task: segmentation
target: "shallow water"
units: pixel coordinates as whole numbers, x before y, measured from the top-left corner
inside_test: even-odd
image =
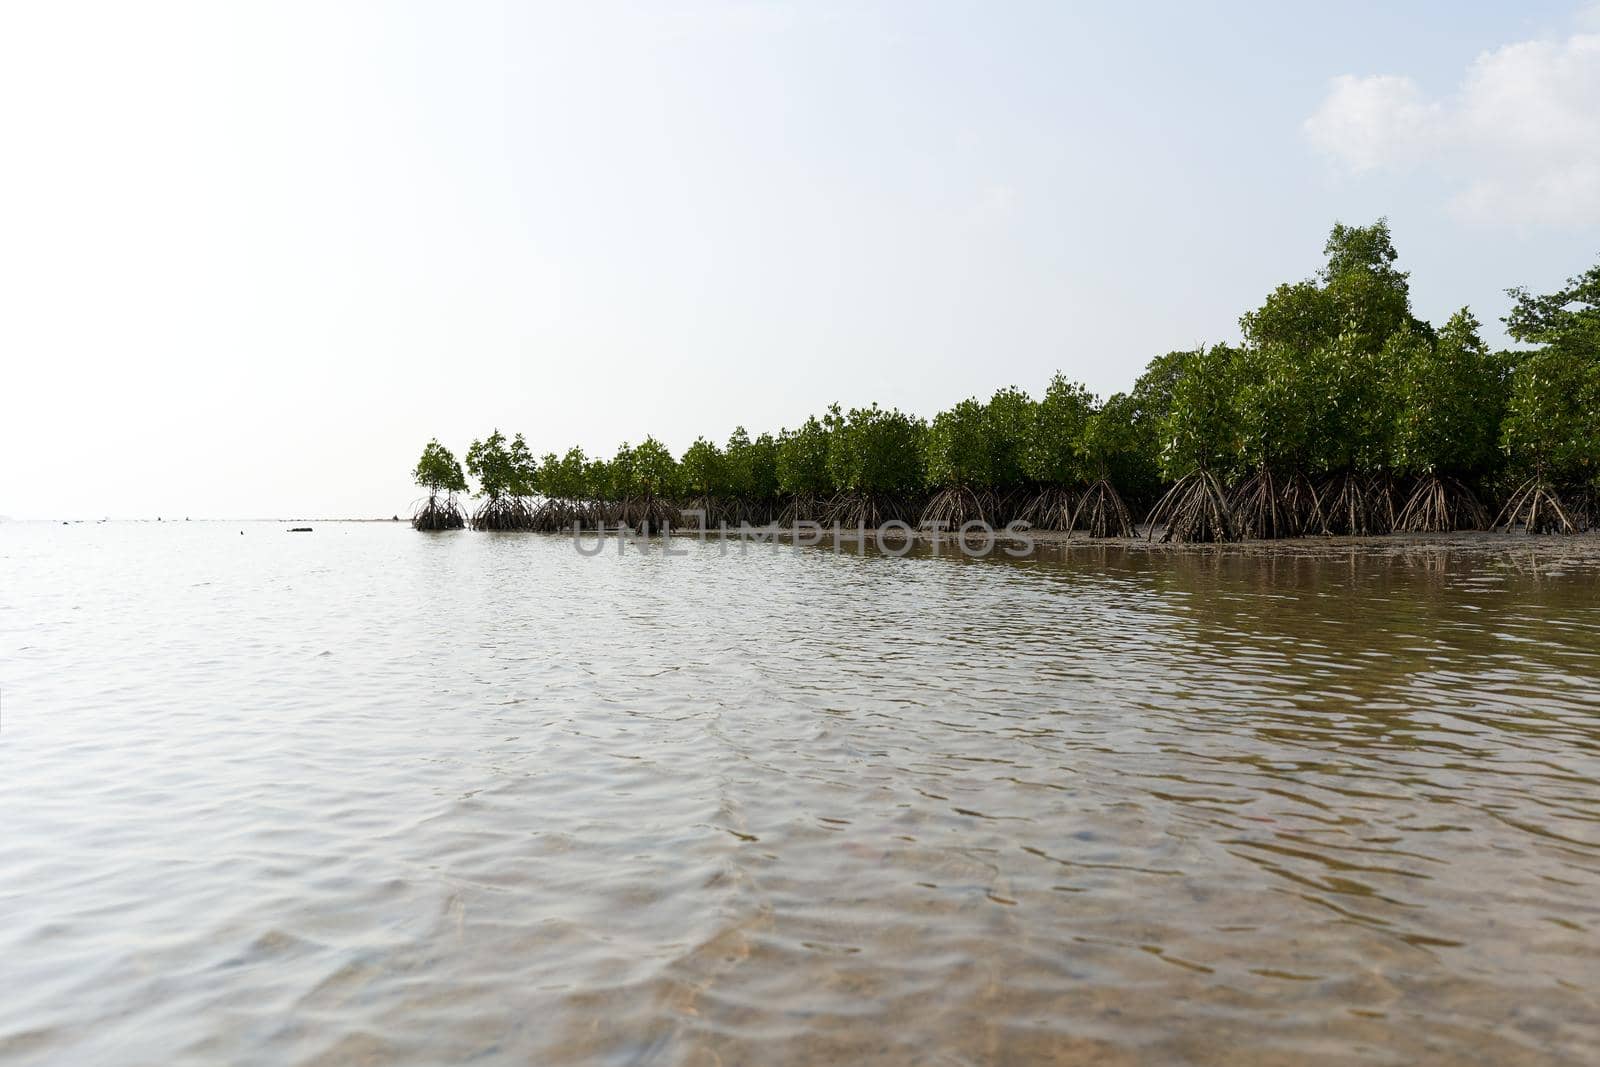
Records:
[[[0,524],[0,1062],[11,1063],[1242,1063],[1585,1062],[1600,1045],[1600,544],[1589,538],[1296,543],[1286,548],[1051,547],[1024,561],[854,555],[780,545],[580,556],[563,537],[415,532],[387,524],[321,524],[308,536],[271,524]]]

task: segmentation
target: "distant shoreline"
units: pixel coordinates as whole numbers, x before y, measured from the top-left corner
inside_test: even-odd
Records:
[[[302,517],[280,518],[214,518],[92,518],[32,517],[26,518],[0,517],[0,524],[22,524],[29,523],[91,525],[116,523],[123,524],[178,525],[200,523],[256,523],[260,524],[295,523],[377,523],[395,525],[410,525],[404,518],[312,518]]]
[[[1309,535],[1293,538],[1249,538],[1226,542],[1165,542],[1148,538],[1149,525],[1141,523],[1134,537],[1089,537],[1085,533],[1040,529],[1026,530],[1029,539],[1041,544],[1087,546],[1141,545],[1159,547],[1220,548],[1231,546],[1344,546],[1418,544],[1509,545],[1581,542],[1600,542],[1600,528],[1574,534],[1530,533],[1500,529],[1444,532],[1398,532],[1364,535]],[[0,518],[0,525],[151,525],[238,524],[272,525],[303,524],[366,524],[411,527],[407,520],[388,518],[266,518],[108,519]],[[670,537],[737,542],[741,539],[739,528],[701,530],[692,527],[671,529]],[[774,539],[787,543],[794,539],[793,528],[751,527],[745,539],[754,542]],[[572,537],[572,531],[462,531],[429,532],[503,536]],[[858,532],[852,526],[841,529],[841,541],[855,541]],[[928,530],[917,530],[914,539],[919,544],[931,544],[932,538]],[[904,534],[892,528],[885,531],[885,540],[904,541]],[[940,533],[941,542],[951,543],[958,534],[948,528]],[[660,540],[660,534],[629,534],[634,540]],[[826,544],[834,537],[831,526],[819,528]],[[599,531],[584,527],[580,535],[591,542]],[[609,527],[601,536],[614,540],[617,529]],[[1004,530],[996,530],[996,541],[1006,541]],[[873,539],[874,529],[866,529],[867,540]]]

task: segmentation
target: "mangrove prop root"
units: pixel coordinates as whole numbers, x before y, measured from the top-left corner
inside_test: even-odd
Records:
[[[770,498],[741,498],[740,507],[740,520],[754,527],[762,527],[772,524],[777,518],[780,508],[777,500]]]
[[[685,501],[678,508],[680,518],[672,520],[674,527],[690,531],[702,530],[713,531],[724,525],[734,530],[744,524],[754,527],[763,527],[782,521],[781,515],[786,513],[777,498],[733,497],[701,494]],[[801,519],[810,518],[802,514]]]
[[[700,529],[713,530],[723,523],[737,526],[737,521],[733,516],[733,509],[727,499],[720,496],[701,494],[690,499],[682,508],[682,521],[685,529]]]
[[[1068,487],[1050,486],[1041,490],[1030,499],[1019,517],[1035,529],[1054,531],[1069,531],[1074,528],[1074,516],[1077,511],[1080,499],[1078,494]]]
[[[1590,486],[1567,500],[1567,510],[1574,524],[1580,529],[1593,529],[1600,520],[1600,486]]]
[[[827,508],[827,503],[814,492],[801,492],[790,495],[783,503],[777,514],[777,524],[783,527],[792,528],[803,522],[814,522],[821,523]]]
[[[485,501],[472,516],[472,529],[501,531],[512,530],[529,530],[534,528],[534,510],[526,499],[503,496]]]
[[[1278,479],[1270,468],[1263,466],[1236,488],[1229,502],[1240,538],[1275,539],[1299,537],[1304,533],[1300,510],[1287,494],[1288,484]]]
[[[1394,531],[1395,519],[1391,482],[1382,476],[1364,477],[1352,471],[1343,471],[1330,478],[1321,493],[1326,530],[1329,534],[1359,536],[1387,534]]]
[[[1078,501],[1068,521],[1068,530],[1084,529],[1090,538],[1126,538],[1134,536],[1135,530],[1131,514],[1118,492],[1108,479],[1102,478],[1089,487]]]
[[[1184,476],[1165,493],[1149,516],[1151,538],[1157,525],[1163,527],[1162,542],[1206,542],[1229,541],[1238,539],[1225,494],[1215,475],[1206,470],[1195,470]]]
[[[1298,471],[1283,484],[1282,499],[1290,509],[1303,535],[1327,533],[1327,522],[1319,494],[1310,479]]]
[[[550,498],[543,501],[534,512],[530,528],[536,531],[550,533],[567,532],[574,528],[591,529],[595,524],[594,509],[591,502],[561,498]]]
[[[466,523],[465,516],[453,496],[442,500],[435,496],[431,496],[413,513],[412,524],[415,529],[431,531],[462,529]]]
[[[873,530],[893,520],[911,524],[921,515],[916,503],[894,494],[884,493],[850,492],[837,493],[824,510],[823,525],[828,526],[836,524],[842,528],[864,527]]]
[[[1496,528],[1503,526],[1508,529],[1521,524],[1527,533],[1549,533],[1572,534],[1578,532],[1578,525],[1553,488],[1540,477],[1535,476],[1524,483],[1514,492],[1494,524]]]
[[[665,499],[649,494],[623,500],[615,509],[615,518],[618,523],[644,535],[659,533],[668,527],[683,527],[683,523],[678,509]]]
[[[975,491],[966,487],[950,487],[940,491],[930,500],[920,516],[918,524],[926,528],[933,528],[939,523],[946,530],[960,529],[967,522],[975,521],[993,523],[997,503],[993,494],[986,491]]]
[[[1395,528],[1414,533],[1429,533],[1484,529],[1489,525],[1487,512],[1471,489],[1456,479],[1431,473],[1420,478],[1398,518]]]
[[[774,501],[748,496],[737,496],[728,501],[725,509],[729,526],[737,526],[747,524],[753,527],[765,526],[773,522],[777,515],[778,510]]]
[[[995,494],[989,521],[997,528],[1002,527],[1014,521],[1026,521],[1026,511],[1035,496],[1029,489],[1017,488],[1006,492]]]

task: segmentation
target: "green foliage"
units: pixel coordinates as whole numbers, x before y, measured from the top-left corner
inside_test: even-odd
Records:
[[[729,488],[734,495],[745,496],[749,494],[751,479],[750,463],[752,458],[750,454],[751,442],[747,431],[742,425],[736,427],[730,436],[723,451],[728,474]]]
[[[1508,290],[1514,304],[1506,318],[1506,331],[1518,341],[1543,347],[1514,355],[1515,369],[1510,376],[1510,395],[1501,435],[1501,447],[1516,466],[1561,483],[1600,483],[1600,267],[1596,265],[1547,296],[1534,296],[1525,290]]]
[[[546,454],[541,460],[537,482],[541,491],[548,497],[569,500],[583,499],[589,495],[586,480],[587,457],[581,448],[573,447],[559,458],[553,453]]]
[[[641,444],[632,450],[627,484],[620,486],[622,499],[640,496],[663,497],[675,495],[680,487],[680,472],[677,462],[667,447],[652,436],[647,436]]]
[[[726,461],[728,487],[732,494],[749,500],[764,500],[775,496],[778,490],[778,443],[768,434],[764,434],[752,441],[744,427],[740,426],[730,436],[724,454]]]
[[[1273,484],[1292,485],[1296,500],[1311,494],[1305,475],[1333,475],[1351,529],[1388,528],[1357,513],[1393,491],[1391,473],[1428,478],[1423,487],[1498,485],[1502,460],[1541,483],[1600,485],[1600,265],[1542,296],[1513,288],[1507,331],[1530,350],[1491,354],[1471,313],[1462,308],[1439,331],[1411,314],[1408,275],[1402,272],[1386,220],[1367,226],[1334,225],[1315,276],[1278,287],[1240,321],[1245,343],[1174,352],[1153,359],[1132,388],[1099,405],[1085,387],[1056,374],[1038,403],[1017,387],[1001,389],[987,401],[963,400],[928,423],[874,404],[842,411],[839,404],[776,437],[736,429],[723,447],[698,438],[677,461],[658,440],[622,445],[609,461],[590,459],[579,448],[535,462],[521,434],[508,441],[498,429],[467,449],[465,467],[492,502],[540,493],[559,500],[622,500],[681,494],[742,500],[739,513],[760,514],[781,493],[815,497],[837,490],[860,496],[901,496],[925,489],[1006,490],[1026,484],[1066,488],[1105,478],[1134,498],[1155,499],[1161,483],[1198,473],[1199,503],[1214,510],[1222,496],[1219,479],[1234,479],[1229,497],[1271,498]],[[461,463],[435,439],[424,450],[412,477],[432,495],[467,489]],[[903,500],[888,501],[884,514],[905,510]]]
[[[1305,472],[1314,451],[1314,434],[1321,409],[1313,363],[1300,357],[1299,351],[1282,342],[1247,347],[1236,352],[1232,372],[1235,384],[1234,403],[1239,452],[1237,458],[1240,472],[1264,468]]]
[[[758,500],[771,500],[779,494],[778,473],[778,443],[770,433],[761,433],[751,443],[746,466],[747,474],[748,496]]]
[[[1160,437],[1159,430],[1172,410],[1174,390],[1187,362],[1193,353],[1188,351],[1175,351],[1153,358],[1136,382],[1132,394],[1136,416],[1135,421],[1152,430],[1151,443],[1158,442]]]
[[[1015,488],[1027,482],[1026,465],[1027,448],[1034,428],[1036,405],[1027,393],[1013,386],[1004,388],[996,392],[986,406],[985,412],[991,457],[991,483],[994,488],[1003,490]]]
[[[496,428],[487,438],[473,441],[466,452],[466,470],[478,481],[481,491],[492,502],[508,497],[529,495],[532,475],[532,458],[520,436],[508,446],[503,434]]]
[[[1127,393],[1117,393],[1110,397],[1092,414],[1085,427],[1082,450],[1086,466],[1086,477],[1093,479],[1108,478],[1124,491],[1142,499],[1154,493],[1160,482],[1159,450],[1155,424],[1141,417],[1136,397]]]
[[[992,485],[991,443],[986,406],[975,399],[968,399],[937,415],[923,437],[924,461],[928,485],[940,488],[980,488]]]
[[[1498,361],[1491,355],[1479,335],[1480,325],[1466,308],[1455,313],[1433,342],[1405,331],[1394,370],[1394,467],[1408,474],[1462,473],[1482,468],[1492,460],[1505,403],[1504,386]]]
[[[611,462],[597,458],[584,460],[581,483],[582,491],[579,495],[579,499],[596,500],[616,500],[614,477]]]
[[[816,418],[812,416],[796,430],[782,429],[777,442],[776,474],[779,491],[796,494],[820,494],[831,490],[832,480],[829,471],[830,429]]]
[[[1069,487],[1088,480],[1090,475],[1087,460],[1087,434],[1095,413],[1095,399],[1083,384],[1069,381],[1059,373],[1053,377],[1042,400],[1035,405],[1022,458],[1022,470],[1026,478],[1038,484]]]
[[[1324,281],[1330,282],[1353,273],[1360,273],[1389,278],[1404,286],[1408,276],[1392,269],[1399,255],[1394,248],[1387,219],[1381,218],[1372,225],[1365,227],[1348,226],[1336,221],[1324,246],[1326,262],[1320,273]]]
[[[623,441],[606,465],[604,478],[599,480],[599,486],[602,490],[601,499],[616,501],[628,499],[636,494],[635,450],[630,443]]]
[[[1569,279],[1564,287],[1554,293],[1537,296],[1520,287],[1507,290],[1514,302],[1513,310],[1504,318],[1509,333],[1518,343],[1545,344],[1563,340],[1581,350],[1586,348],[1592,357],[1600,353],[1600,264],[1580,275]]]
[[[834,487],[839,490],[857,493],[902,493],[918,490],[923,486],[922,438],[927,428],[922,421],[893,409],[884,409],[875,404],[867,408],[854,408],[846,415],[841,414],[837,404],[830,408],[827,422],[830,426],[827,468]]]
[[[1386,219],[1380,219],[1369,227],[1352,227],[1336,222],[1325,246],[1326,264],[1321,272],[1324,294],[1336,315],[1338,334],[1346,339],[1346,345],[1358,353],[1375,353],[1382,348],[1393,333],[1409,327],[1414,331],[1431,336],[1431,328],[1412,317],[1409,300],[1409,275],[1393,268],[1397,255]]]
[[[1277,348],[1290,351],[1307,352],[1326,344],[1339,333],[1339,313],[1331,298],[1315,281],[1279,285],[1267,298],[1262,307],[1241,317],[1240,326],[1247,346],[1253,348]]]
[[[522,434],[518,433],[514,438],[508,451],[509,455],[511,482],[509,488],[510,495],[514,497],[526,497],[534,495],[538,488],[538,465]]]
[[[687,492],[694,496],[709,497],[725,495],[729,490],[729,483],[724,456],[720,449],[714,444],[702,437],[697,439],[685,452],[680,462],[684,486]]]
[[[1600,362],[1577,337],[1565,336],[1521,357],[1511,375],[1509,398],[1501,436],[1502,448],[1519,469],[1559,484],[1593,483],[1600,478]]]
[[[1251,468],[1266,463],[1336,470],[1350,468],[1376,470],[1391,461],[1391,439],[1396,419],[1393,368],[1407,359],[1413,347],[1432,343],[1433,329],[1410,314],[1408,275],[1394,268],[1397,256],[1386,219],[1362,228],[1335,223],[1324,249],[1326,260],[1316,279],[1278,286],[1260,307],[1239,320],[1246,344],[1239,369],[1240,462]]]
[[[435,438],[430,440],[424,449],[413,471],[413,479],[416,485],[428,490],[430,497],[443,492],[448,493],[465,492],[467,485],[461,466],[452,453]]]
[[[1176,361],[1179,369],[1171,388],[1171,407],[1162,421],[1164,445],[1161,456],[1162,471],[1167,478],[1177,479],[1193,471],[1216,471],[1226,469],[1236,452],[1238,429],[1233,402],[1235,350],[1224,344],[1192,350]]]
[[[1514,355],[1515,365],[1510,377],[1508,406],[1501,433],[1502,448],[1519,468],[1559,482],[1595,484],[1600,478],[1600,268],[1599,264],[1550,294],[1535,296],[1520,288],[1509,290],[1515,305],[1504,321],[1513,339],[1543,347]]]
[[[1370,473],[1386,469],[1393,458],[1395,367],[1406,358],[1411,346],[1425,341],[1407,329],[1392,336],[1376,354],[1362,349],[1363,340],[1355,334],[1344,335],[1306,354],[1304,370],[1314,409],[1310,433],[1310,466],[1314,472],[1324,473],[1351,470]]]

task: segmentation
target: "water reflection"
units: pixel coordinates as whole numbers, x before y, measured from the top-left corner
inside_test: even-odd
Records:
[[[1028,560],[861,556],[774,545],[581,558],[564,539],[325,526],[311,539],[193,524],[185,529],[0,527],[9,591],[0,608],[6,708],[0,735],[0,798],[12,818],[0,845],[0,968],[18,994],[0,1005],[0,1057],[21,1062],[996,1062],[1234,1062],[1244,1046],[1266,1061],[1366,1059],[1579,1063],[1596,1046],[1600,974],[1600,551],[1593,541],[1446,539],[1180,549],[1138,545],[1045,545]]]

